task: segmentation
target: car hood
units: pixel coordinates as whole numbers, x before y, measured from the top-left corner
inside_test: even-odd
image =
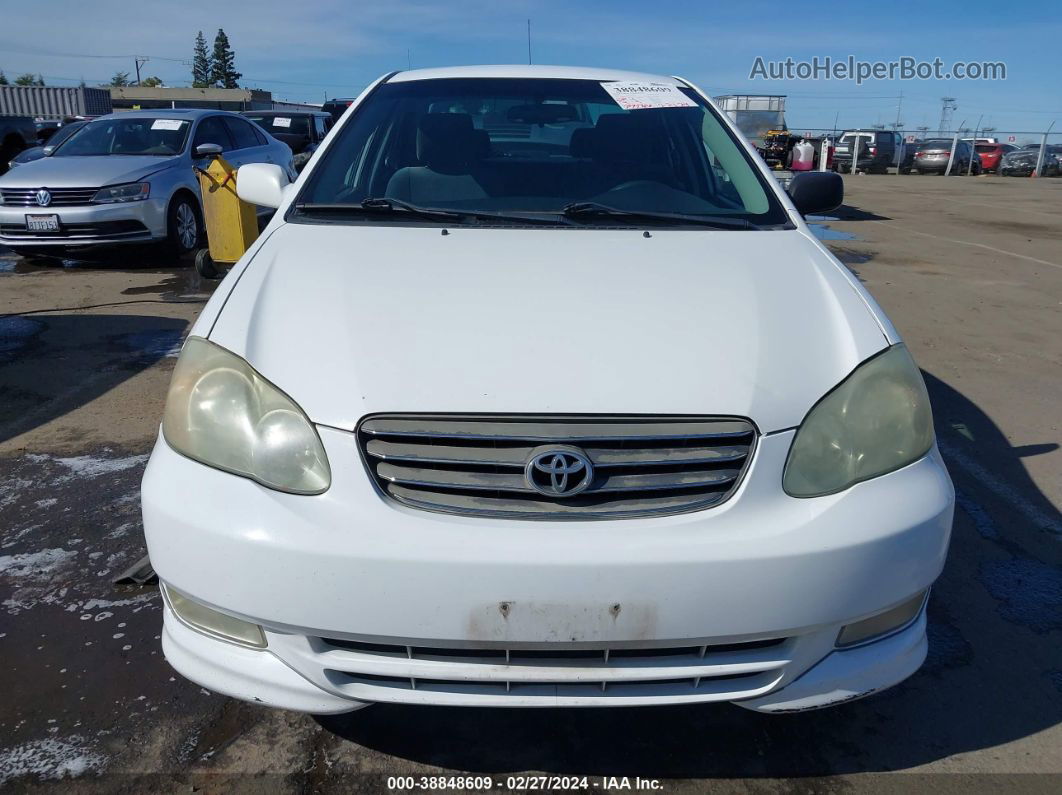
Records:
[[[276,229],[232,289],[208,337],[247,359],[260,373],[294,398],[314,422],[351,430],[362,416],[377,412],[615,413],[736,415],[752,418],[763,432],[797,426],[811,406],[861,362],[888,345],[885,333],[851,275],[801,231],[656,231],[581,229],[496,229],[377,226],[285,224]]]
[[[137,181],[165,168],[175,165],[181,161],[180,156],[167,157],[145,156],[64,156],[56,155],[39,159],[23,165],[0,178],[0,187],[45,187],[52,188],[75,187],[93,187]]]

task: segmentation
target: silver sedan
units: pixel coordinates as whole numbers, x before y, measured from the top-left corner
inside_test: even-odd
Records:
[[[200,190],[193,165],[205,165],[207,153],[220,147],[223,158],[236,166],[254,162],[278,164],[294,177],[291,148],[237,114],[213,110],[177,109],[116,113],[93,120],[59,146],[50,156],[23,165],[0,177],[0,243],[24,254],[57,254],[66,249],[136,242],[164,241],[180,256],[202,247],[205,236]]]

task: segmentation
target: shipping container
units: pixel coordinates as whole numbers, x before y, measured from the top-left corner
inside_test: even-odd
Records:
[[[769,130],[785,130],[785,95],[727,95],[715,97],[715,101],[721,110],[731,118],[748,140],[757,146],[762,146],[764,137]]]
[[[104,88],[35,86],[0,86],[0,115],[26,116],[42,119],[60,119],[73,116],[98,116],[107,114],[112,111],[111,99],[109,90]]]

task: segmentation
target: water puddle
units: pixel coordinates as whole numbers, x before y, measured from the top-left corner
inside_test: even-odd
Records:
[[[180,352],[183,343],[184,335],[183,329],[177,328],[156,329],[122,335],[114,338],[118,344],[137,352],[141,357],[153,361],[163,358],[176,358]]]
[[[46,324],[41,321],[17,316],[0,317],[0,363],[4,363],[13,359],[34,340],[34,338],[44,330]]]
[[[843,263],[847,265],[856,265],[863,264],[870,261],[874,256],[873,254],[856,251],[848,248],[838,247],[830,247],[830,251]]]
[[[839,241],[858,240],[858,237],[850,233],[835,229],[826,224],[817,221],[815,216],[808,216],[807,220],[810,229],[817,238],[824,241]],[[831,217],[830,220],[836,220]]]
[[[156,284],[122,289],[122,295],[147,295],[156,296],[167,301],[185,301],[195,299],[202,299],[212,293],[214,287],[218,282],[203,280],[195,269],[191,267],[162,271],[158,274],[164,277],[162,281]]]

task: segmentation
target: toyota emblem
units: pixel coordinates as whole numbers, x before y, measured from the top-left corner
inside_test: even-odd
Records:
[[[525,467],[525,479],[530,487],[541,494],[551,497],[570,497],[585,491],[592,483],[594,475],[593,464],[583,451],[569,446],[547,446],[534,449]]]

